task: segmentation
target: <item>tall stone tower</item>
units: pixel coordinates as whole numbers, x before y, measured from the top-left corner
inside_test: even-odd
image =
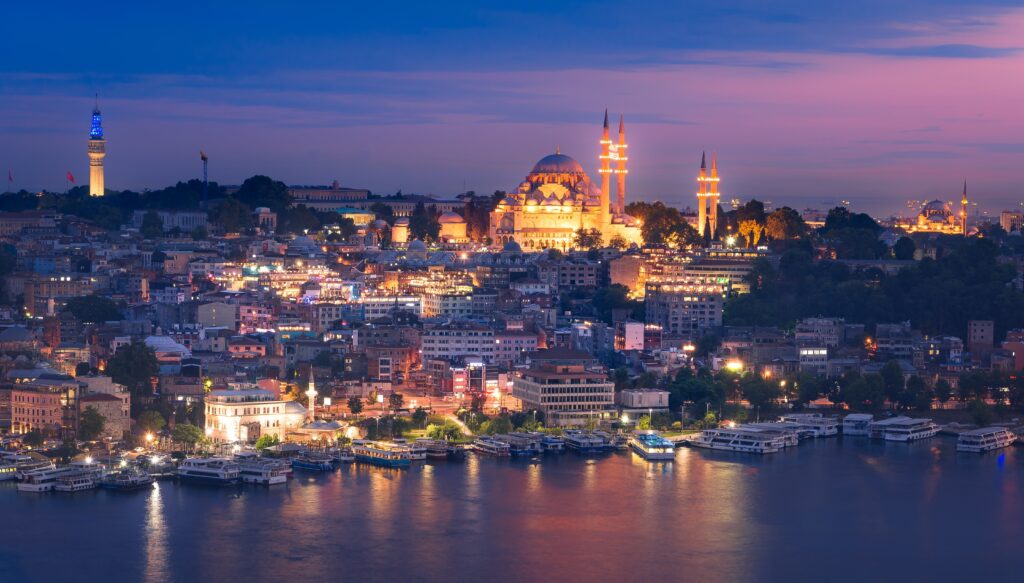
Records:
[[[599,157],[600,166],[599,171],[601,182],[600,205],[601,203],[601,223],[603,229],[611,225],[610,206],[611,208],[610,195],[610,181],[612,170],[611,168],[612,150],[612,143],[610,139],[608,113],[607,108],[604,115],[603,132],[602,138],[600,143],[601,147],[601,153]]]
[[[697,193],[698,203],[698,231],[701,236],[713,239],[717,230],[717,212],[720,194],[718,190],[717,157],[713,154],[711,172],[709,177],[706,162],[706,153],[702,153],[702,157],[699,177],[697,178],[699,188]]]
[[[99,108],[98,99],[92,114],[91,125],[88,144],[88,155],[90,163],[90,175],[89,190],[90,196],[103,196],[105,192],[104,174],[105,142],[102,125],[102,115]]]
[[[625,137],[624,120],[624,115],[620,115],[620,122],[618,132],[618,142],[615,148],[615,157],[617,161],[617,167],[615,171],[617,181],[616,186],[616,215],[625,215],[626,174],[629,173],[626,166],[628,159],[627,149],[628,147]]]
[[[964,182],[960,213],[960,226],[962,235],[966,236],[968,232],[967,225],[968,205],[967,188],[966,179]]]

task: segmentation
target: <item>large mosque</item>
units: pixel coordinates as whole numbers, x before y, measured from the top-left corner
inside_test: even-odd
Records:
[[[600,231],[604,245],[617,237],[629,244],[642,244],[640,222],[625,213],[626,167],[627,162],[624,119],[620,118],[617,144],[610,140],[608,115],[606,110],[599,159],[600,185],[594,185],[578,161],[558,151],[541,159],[514,192],[508,194],[490,214],[489,236],[494,245],[501,246],[514,241],[525,250],[554,249],[566,250],[572,248],[579,229]],[[611,180],[613,173],[616,180],[616,196],[614,204],[611,199]]]

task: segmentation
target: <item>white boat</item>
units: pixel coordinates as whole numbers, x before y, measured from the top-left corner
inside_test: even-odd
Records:
[[[717,428],[704,430],[693,440],[689,442],[691,446],[712,449],[739,452],[763,454],[779,452],[786,447],[785,438],[781,436],[765,432],[741,428]]]
[[[352,449],[357,462],[392,468],[400,468],[407,467],[411,464],[410,451],[408,447],[386,442],[377,442],[365,440],[354,440]]]
[[[859,414],[856,413],[847,415],[843,418],[842,429],[843,436],[867,436],[869,433],[869,427],[874,419],[872,414]]]
[[[119,491],[131,491],[151,487],[155,480],[151,475],[140,469],[129,467],[109,473],[99,481],[99,487],[103,489],[107,489]]]
[[[563,437],[566,445],[569,449],[582,454],[597,454],[606,453],[616,450],[616,446],[611,443],[602,436],[594,433],[589,433],[579,430],[566,430]]]
[[[59,478],[72,471],[67,468],[63,467],[59,468],[41,469],[25,474],[19,483],[17,487],[19,491],[26,492],[40,493],[53,491]]]
[[[334,470],[333,460],[331,456],[323,453],[306,451],[292,458],[291,465],[292,469],[318,471],[330,471]]]
[[[329,451],[333,461],[340,464],[345,463],[355,463],[355,455],[350,447],[342,447],[340,448],[335,448]]]
[[[108,473],[107,467],[95,461],[91,458],[84,458],[86,459],[76,460],[71,462],[68,467],[81,473],[94,477],[97,481]]]
[[[54,463],[40,454],[34,453],[28,454],[9,454],[6,458],[7,463],[11,463],[15,465],[16,469],[15,476],[17,480],[23,480],[26,474],[42,470],[55,469],[56,467]]]
[[[93,489],[97,487],[97,478],[95,473],[89,471],[72,470],[58,478],[54,487],[54,491],[63,492],[75,492]]]
[[[287,464],[280,461],[270,459],[248,457],[238,461],[240,478],[242,482],[263,485],[270,485],[287,483],[289,475]]]
[[[1014,433],[1003,427],[986,427],[963,432],[959,436],[956,450],[964,452],[981,453],[1004,448],[1014,443],[1016,437]]]
[[[425,449],[427,458],[432,459],[447,459],[449,455],[449,445],[447,441],[428,438],[419,438],[414,441],[416,445]]]
[[[475,451],[482,454],[499,457],[506,457],[510,456],[510,448],[509,444],[491,437],[484,436],[475,439],[472,446]]]
[[[178,479],[185,482],[218,485],[232,485],[240,482],[240,469],[238,463],[230,459],[224,458],[187,458],[179,467],[177,471]]]
[[[12,480],[16,479],[17,470],[17,466],[15,464],[7,462],[0,462],[0,481],[5,481]]]
[[[836,436],[839,431],[839,422],[833,417],[827,417],[819,413],[792,413],[781,416],[781,421],[795,424],[797,426],[810,432],[813,437],[823,437]]]
[[[509,454],[513,457],[530,457],[542,453],[541,437],[526,433],[496,434],[492,437],[509,445]]]
[[[654,431],[638,431],[629,437],[629,447],[648,461],[669,461],[674,459],[675,455],[675,447],[673,443]]]
[[[869,423],[869,437],[883,439],[887,441],[907,442],[934,437],[938,432],[939,428],[931,419],[919,418],[911,418],[903,416],[898,416]]]
[[[410,460],[415,461],[421,461],[426,460],[428,455],[427,448],[418,442],[418,441],[411,443],[405,438],[395,438],[392,442],[397,445],[407,447],[409,450],[410,456]]]
[[[794,447],[798,445],[801,439],[814,436],[811,431],[793,423],[783,422],[760,422],[741,424],[740,428],[751,431],[756,431],[764,434],[781,438],[785,447]]]

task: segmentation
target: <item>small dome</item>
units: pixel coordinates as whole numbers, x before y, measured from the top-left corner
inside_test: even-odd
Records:
[[[535,164],[531,173],[535,174],[544,173],[584,173],[582,166],[573,158],[559,153],[555,153],[544,157]]]
[[[452,211],[447,211],[440,215],[438,220],[440,224],[451,224],[466,223],[465,219],[460,215]]]
[[[522,248],[515,240],[511,240],[505,244],[502,251],[506,253],[522,253]]]
[[[426,252],[426,246],[424,242],[418,239],[416,239],[409,243],[407,250],[410,252]]]
[[[372,227],[379,230],[383,230],[389,228],[389,225],[383,220],[379,219],[372,222]]]
[[[403,217],[399,218],[394,221],[394,226],[404,226],[408,227],[410,223],[409,218]]]
[[[923,206],[922,213],[926,214],[940,212],[947,212],[948,210],[945,203],[940,200],[932,200]]]

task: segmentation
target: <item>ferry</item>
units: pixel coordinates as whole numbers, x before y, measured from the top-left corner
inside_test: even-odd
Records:
[[[565,440],[559,437],[550,435],[543,435],[541,438],[541,443],[542,447],[546,453],[561,453],[565,451]]]
[[[250,458],[239,461],[240,478],[243,483],[249,483],[261,485],[271,485],[287,483],[289,476],[287,464],[277,460],[250,457]]]
[[[408,467],[411,463],[410,451],[408,447],[384,442],[377,442],[365,440],[355,440],[352,449],[357,462],[367,463],[384,467],[395,468],[401,468]]]
[[[907,442],[934,437],[938,432],[939,428],[931,419],[921,418],[911,418],[903,416],[899,416],[869,423],[869,437],[883,439],[887,441]]]
[[[742,428],[718,428],[704,430],[697,437],[689,442],[692,446],[703,448],[739,452],[765,454],[778,452],[786,448],[785,437],[760,431]]]
[[[638,431],[629,438],[629,445],[631,449],[648,461],[669,461],[674,459],[675,455],[675,448],[674,444],[657,433],[653,431]]]
[[[97,481],[107,473],[107,468],[103,465],[95,461],[90,456],[83,459],[72,461],[67,467],[84,474],[94,477]]]
[[[103,489],[107,489],[119,491],[131,491],[151,487],[155,480],[153,477],[143,470],[135,468],[124,468],[110,473],[99,481],[99,487]]]
[[[1014,443],[1016,437],[1014,433],[1003,427],[985,427],[964,432],[959,435],[957,447],[957,451],[977,453],[982,453],[1006,447]]]
[[[54,491],[63,492],[75,492],[97,488],[97,478],[95,474],[87,471],[71,470],[58,478],[54,486]]]
[[[421,444],[415,442],[410,444],[406,438],[396,438],[391,441],[395,444],[409,448],[411,461],[422,461],[427,459],[428,455],[426,447]]]
[[[625,450],[630,449],[629,440],[628,436],[618,433],[609,433],[602,430],[595,430],[592,434],[603,439],[606,443],[610,445],[612,450]]]
[[[513,457],[530,457],[541,454],[542,450],[539,438],[526,433],[514,433],[510,434],[503,434],[492,436],[497,440],[509,444],[509,454]]]
[[[7,458],[7,462],[14,464],[16,468],[15,477],[19,480],[23,480],[28,473],[44,470],[51,470],[56,468],[55,464],[50,460],[39,454],[34,453],[30,454],[16,454]]]
[[[858,414],[857,413],[847,415],[843,418],[842,429],[843,436],[867,436],[869,433],[869,427],[874,421],[873,415],[869,414]]]
[[[473,448],[476,452],[487,455],[499,457],[507,457],[511,455],[510,447],[508,443],[496,439],[492,437],[482,436],[473,441]]]
[[[180,481],[218,485],[237,485],[240,481],[240,469],[238,463],[228,458],[188,458],[178,467],[177,476]]]
[[[415,440],[415,445],[424,448],[428,459],[447,459],[451,456],[452,446],[445,440],[439,440],[428,438],[419,438]]]
[[[0,462],[0,481],[15,480],[17,471],[17,466],[11,463],[5,462]]]
[[[291,460],[291,467],[298,470],[323,471],[332,471],[334,468],[333,462],[330,456],[312,452],[303,452]]]
[[[17,486],[18,491],[38,493],[53,491],[58,479],[62,477],[69,472],[68,468],[56,468],[42,469],[26,473]]]
[[[564,434],[565,445],[576,453],[590,455],[607,453],[617,448],[602,437],[598,435],[578,430],[566,430]]]
[[[838,435],[839,429],[839,422],[833,417],[827,417],[819,413],[793,413],[781,416],[780,420],[783,422],[793,423],[802,429],[809,431],[813,437],[826,437]]]
[[[756,423],[757,422],[744,424],[740,427],[745,430],[754,431],[767,435],[781,438],[785,447],[794,447],[798,445],[801,439],[812,437],[812,432],[794,423],[782,422],[770,422]]]

